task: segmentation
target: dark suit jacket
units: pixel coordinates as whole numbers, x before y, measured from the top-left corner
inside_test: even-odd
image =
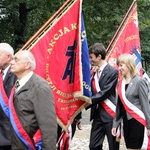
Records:
[[[2,146],[11,145],[10,134],[10,123],[9,119],[5,114],[2,109],[0,105],[0,146]],[[11,90],[15,83],[17,78],[15,75],[10,72],[10,67],[9,70],[8,70],[4,80],[4,89],[6,93],[6,94],[9,98],[11,91]]]
[[[55,113],[54,100],[50,86],[46,81],[34,73],[29,80],[27,82],[16,94],[14,98],[14,106],[18,117],[22,125],[30,137],[32,139],[37,130],[40,128],[42,136],[42,150],[55,150],[56,148],[57,128],[56,114]],[[22,142],[16,134],[14,130],[12,128],[12,150],[27,150],[27,149],[26,145]]]
[[[92,99],[92,103],[91,105],[87,107],[87,109],[91,107],[91,113],[90,120],[94,119],[98,115],[102,121],[106,123],[107,122],[111,122],[113,119],[105,110],[101,105],[100,102],[101,102],[108,98],[110,100],[115,104],[116,104],[116,86],[118,78],[118,71],[113,67],[108,64],[107,64],[103,70],[101,74],[101,76],[99,80],[99,84],[101,91],[99,93],[95,94],[92,86],[92,90],[93,96],[90,98]],[[97,104],[99,104],[99,106],[97,109]]]

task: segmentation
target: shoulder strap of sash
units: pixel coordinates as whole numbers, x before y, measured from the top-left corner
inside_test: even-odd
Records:
[[[115,116],[115,112],[116,106],[108,99],[107,99],[103,101],[102,100],[101,104],[106,111],[107,111],[110,116],[114,117]],[[96,93],[97,93],[102,89],[100,89],[97,75],[95,74],[91,80],[92,85],[95,92]]]
[[[145,126],[146,124],[145,116],[144,116],[143,112],[134,105],[126,98],[125,93],[125,80],[123,80],[125,79],[121,80],[118,87],[117,86],[118,90],[118,94],[125,109],[131,116]]]
[[[117,87],[118,93],[118,94],[125,109],[132,117],[138,121],[143,125],[144,125],[145,129],[144,127],[145,131],[144,129],[144,136],[143,143],[141,149],[149,150],[150,148],[150,139],[147,135],[147,133],[146,122],[145,117],[142,111],[139,109],[128,100],[125,95],[125,79],[124,79],[120,81]]]
[[[115,112],[116,106],[108,99],[104,100],[106,101],[101,102],[101,104],[105,110],[109,113],[110,116],[114,117],[115,116]]]
[[[8,102],[8,98],[4,89],[2,77],[1,71],[0,73],[0,104],[3,110],[7,117],[9,117],[9,106],[8,108],[9,103]]]
[[[42,150],[42,142],[40,128],[35,134],[33,138],[35,145],[37,150]]]
[[[35,147],[35,146],[27,133],[24,128],[23,128],[17,115],[13,104],[14,90],[14,86],[13,89],[11,93],[9,101],[10,113],[10,120],[13,128],[17,135],[28,148],[30,150],[36,150]]]

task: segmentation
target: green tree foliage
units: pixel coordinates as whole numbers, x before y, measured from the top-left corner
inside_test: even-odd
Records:
[[[1,35],[0,40],[2,42],[7,42],[9,43],[17,50],[22,47],[31,36],[48,20],[59,8],[64,2],[64,0],[3,0],[0,4],[0,6],[3,8],[0,15],[5,14],[5,17],[1,18],[0,21],[0,28],[1,26],[0,35]]]
[[[91,0],[87,1],[89,2],[84,1],[85,8],[84,6],[83,10],[84,8],[84,14],[86,25],[88,38],[89,40],[88,41],[90,45],[97,41],[100,42],[104,43],[104,44],[106,48],[110,41],[117,29],[120,24],[127,9],[131,3],[130,1],[125,1],[120,3],[120,0],[112,0],[114,1],[106,0],[104,1],[102,0],[95,1]],[[89,15],[86,15],[87,14]]]
[[[149,75],[150,75],[150,58],[149,60],[150,54],[150,0],[139,0],[138,3],[138,8],[139,12],[138,10],[139,22],[140,31],[141,47],[143,60],[143,64],[145,68]]]
[[[128,10],[132,2],[132,0],[105,0],[84,0],[83,3],[83,9],[86,26],[88,41],[89,45],[90,45],[96,42],[101,42],[107,47],[112,38],[121,22],[124,16]],[[150,35],[149,37],[150,31],[150,0],[137,0],[138,9],[139,23],[140,32],[141,48],[142,52],[143,64],[147,71],[150,65],[149,55],[150,57]]]
[[[0,42],[7,42],[11,44],[16,50],[16,51],[23,46],[32,35],[52,16],[61,6],[66,0],[1,0],[0,5],[0,15],[4,15],[2,19],[0,16],[0,25],[1,29],[0,32]],[[96,42],[100,42],[104,43],[105,47],[107,47],[123,18],[132,2],[132,0],[83,0],[83,11],[88,40],[89,46]],[[142,56],[146,63],[144,64],[150,64],[149,58],[150,54],[150,0],[137,0],[138,8],[139,21],[140,33],[141,42]]]

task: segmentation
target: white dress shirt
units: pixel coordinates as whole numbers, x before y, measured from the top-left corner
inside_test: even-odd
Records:
[[[8,70],[10,66],[10,65],[4,70],[2,70],[3,74],[2,78],[3,76],[3,81],[5,78]]]
[[[19,81],[19,88],[18,86],[17,90],[18,92],[21,88],[22,87],[26,84],[26,82],[30,79],[33,74],[33,71],[30,72],[20,80],[16,80]]]

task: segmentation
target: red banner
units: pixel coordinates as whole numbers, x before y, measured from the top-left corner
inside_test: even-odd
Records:
[[[34,54],[36,61],[37,65],[35,71],[38,74],[44,78],[48,81],[53,91],[58,122],[62,128],[66,129],[70,124],[75,116],[81,111],[87,103],[83,101],[76,99],[73,95],[83,95],[83,79],[81,57],[81,0],[68,0],[50,19],[43,26],[25,45],[22,49],[30,50]],[[90,71],[89,74],[90,76]]]
[[[136,1],[133,1],[133,2],[130,7],[123,20],[115,34],[107,49],[108,53],[107,57],[108,61],[112,66],[116,66],[116,61],[119,55],[125,53],[129,53],[133,55],[135,59],[137,67],[138,68],[140,72],[142,67],[141,62],[141,56],[140,41],[138,23],[137,6]]]

